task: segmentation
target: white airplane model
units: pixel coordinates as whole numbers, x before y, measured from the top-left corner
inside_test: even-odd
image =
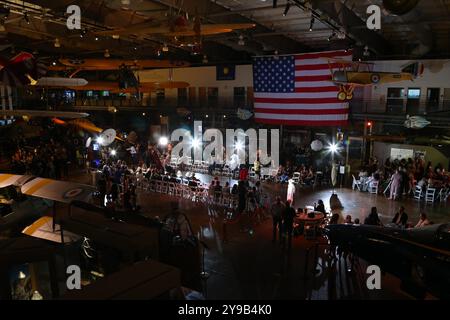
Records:
[[[404,125],[406,128],[417,129],[421,129],[430,124],[432,123],[420,116],[411,116],[407,115],[407,119],[405,120]]]

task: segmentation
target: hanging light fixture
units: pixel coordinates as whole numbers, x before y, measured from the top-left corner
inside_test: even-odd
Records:
[[[291,3],[288,1],[286,4],[286,6],[284,11],[283,16],[286,16],[288,13],[291,6]]]
[[[315,23],[315,19],[312,15],[310,22],[309,32],[310,30],[310,32],[313,31],[314,21]]]
[[[245,44],[244,37],[245,36],[241,35],[240,34],[238,44],[240,46],[244,46]]]
[[[111,57],[110,56],[109,50],[107,48],[104,53],[104,57],[107,58]]]
[[[55,49],[56,48],[62,47],[61,46],[59,39],[60,38],[55,38],[54,45]]]

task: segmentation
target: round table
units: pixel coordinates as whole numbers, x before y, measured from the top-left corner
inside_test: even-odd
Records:
[[[308,215],[306,214],[302,214],[296,217],[295,219],[297,223],[317,223],[321,222],[324,218],[325,216],[322,212],[314,211],[314,217],[312,218],[308,217]]]

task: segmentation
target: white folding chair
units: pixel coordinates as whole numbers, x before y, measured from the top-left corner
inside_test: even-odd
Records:
[[[379,182],[377,181],[372,181],[369,186],[369,193],[374,194],[378,194],[378,188]]]
[[[425,195],[425,201],[428,202],[434,202],[436,198],[436,189],[434,188],[427,188]]]
[[[294,184],[298,184],[300,183],[301,173],[299,172],[294,172],[293,175],[292,179],[294,183]]]
[[[361,190],[361,184],[362,184],[360,180],[357,180],[355,176],[353,174],[352,176],[353,178],[352,189],[355,190],[355,186],[360,192]]]
[[[416,186],[414,194],[414,197],[415,199],[420,201],[423,197],[423,191],[421,186]]]

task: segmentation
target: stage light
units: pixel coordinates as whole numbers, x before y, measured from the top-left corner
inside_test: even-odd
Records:
[[[159,138],[159,145],[164,146],[166,146],[168,143],[168,138],[163,136]]]
[[[367,122],[367,127],[370,127],[374,124],[370,121]]]
[[[98,41],[100,39],[97,37],[95,37],[95,41]]]
[[[142,116],[145,116],[147,114],[144,112],[143,111]]]
[[[192,142],[192,147],[197,148],[199,148],[201,144],[201,142],[197,139],[193,139]]]
[[[235,149],[238,151],[239,151],[243,150],[243,146],[244,147],[242,143],[241,142],[237,142],[235,145]]]
[[[334,143],[330,144],[328,148],[331,153],[336,153],[338,150],[338,145]]]
[[[291,3],[289,2],[287,2],[286,5],[283,15],[284,16],[286,16],[289,11],[290,7],[291,7]]]
[[[116,156],[117,153],[116,150],[112,149],[110,152],[111,157],[112,156]]]
[[[102,145],[104,142],[104,141],[103,137],[99,136],[96,140],[98,144]]]

